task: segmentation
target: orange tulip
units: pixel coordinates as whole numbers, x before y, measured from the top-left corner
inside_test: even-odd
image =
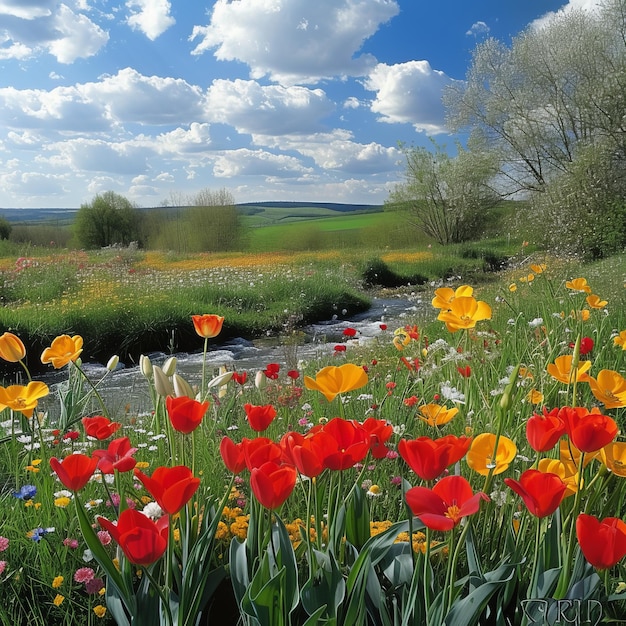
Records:
[[[541,458],[538,464],[538,470],[542,472],[555,474],[559,476],[566,486],[564,497],[568,497],[575,494],[578,490],[579,482],[579,475],[577,471],[577,466],[571,461],[547,458]]]
[[[8,407],[15,411],[23,413],[28,418],[32,417],[35,407],[36,409],[38,399],[46,396],[49,392],[49,388],[44,382],[32,381],[25,386],[19,385],[13,385],[6,388],[0,386],[0,411]]]
[[[608,304],[608,300],[601,300],[599,296],[595,294],[590,294],[586,299],[587,304],[592,308],[597,309],[603,309]]]
[[[619,335],[615,336],[613,340],[615,346],[618,346],[622,348],[622,350],[626,350],[626,330],[624,330],[619,333]]]
[[[589,377],[588,380],[592,393],[598,400],[604,404],[606,409],[619,408],[626,406],[626,379],[616,371],[612,370],[604,369],[598,373],[597,378]]]
[[[6,331],[0,338],[0,358],[9,362],[18,362],[25,358],[26,354],[26,349],[21,339],[14,334]]]
[[[466,460],[470,468],[480,474],[486,476],[491,470],[494,475],[504,472],[509,466],[517,454],[517,448],[515,442],[504,436],[499,436],[497,451],[495,449],[496,435],[489,433],[482,433],[475,437],[466,456]]]
[[[201,337],[207,339],[214,338],[221,332],[224,320],[224,317],[212,314],[205,314],[203,315],[192,315],[192,320],[196,333]]]
[[[368,375],[362,367],[349,363],[339,366],[327,366],[318,372],[315,379],[308,376],[304,376],[304,384],[307,389],[316,390],[320,391],[330,403],[338,394],[355,390],[365,386],[368,382]]]
[[[77,335],[71,337],[67,335],[62,335],[55,338],[50,346],[44,350],[41,356],[41,362],[44,364],[51,364],[55,369],[59,369],[71,362],[75,362],[80,355],[83,349],[83,340],[81,336]]]

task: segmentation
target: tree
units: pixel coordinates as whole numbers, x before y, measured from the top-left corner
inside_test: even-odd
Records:
[[[434,147],[432,152],[420,146],[404,150],[406,160],[405,183],[397,186],[390,196],[388,207],[395,207],[407,210],[410,222],[442,245],[462,242],[479,237],[489,215],[489,210],[499,202],[499,196],[490,185],[498,168],[492,153],[467,150],[457,145],[458,153],[456,157],[449,156],[443,147],[431,140]]]
[[[98,194],[90,203],[81,205],[74,222],[74,234],[80,246],[89,249],[104,247],[117,244],[126,245],[139,239],[139,233],[140,217],[138,209],[126,198],[112,191],[108,191],[102,194]]]
[[[4,240],[9,239],[12,229],[12,225],[4,216],[0,216],[0,240]]]

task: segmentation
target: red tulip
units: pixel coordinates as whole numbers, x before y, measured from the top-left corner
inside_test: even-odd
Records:
[[[60,461],[56,458],[50,458],[50,465],[52,469],[66,488],[72,491],[79,491],[84,487],[95,472],[98,462],[98,457],[89,457],[83,454],[71,454]]]
[[[575,447],[582,452],[594,452],[606,446],[614,440],[618,432],[618,426],[613,419],[600,413],[597,408],[593,408],[591,412],[582,407],[562,407],[559,412],[559,416],[564,421],[567,434]]]
[[[333,470],[340,470],[349,469],[366,457],[370,447],[370,437],[367,431],[360,424],[337,417],[332,419],[322,427],[323,431],[329,435],[328,444],[324,452],[324,463],[326,468]]]
[[[169,531],[169,516],[161,516],[156,523],[142,513],[134,509],[126,509],[120,514],[117,525],[100,516],[96,518],[101,527],[108,532],[118,544],[130,562],[136,565],[150,565],[159,559],[164,553],[167,547]]]
[[[220,445],[220,454],[224,463],[228,470],[234,474],[238,474],[246,468],[246,462],[242,443],[236,444],[226,436],[222,438]]]
[[[351,338],[356,336],[357,332],[357,330],[353,328],[349,327],[348,327],[343,330],[343,335]]]
[[[555,408],[549,412],[543,407],[543,415],[537,414],[533,414],[528,420],[526,424],[526,433],[527,439],[530,445],[535,451],[544,452],[552,449],[560,438],[566,431],[565,424],[559,415],[559,409]]]
[[[284,455],[298,470],[302,475],[313,478],[319,475],[325,469],[324,460],[324,451],[326,443],[328,443],[330,436],[320,430],[307,436],[294,432],[289,432],[282,438],[281,443]]]
[[[443,478],[431,489],[423,487],[414,487],[408,490],[405,495],[407,503],[414,514],[430,529],[444,531],[450,530],[460,523],[461,519],[479,511],[480,500],[489,501],[489,497],[483,492],[473,493],[471,486],[467,480],[460,476],[454,475]]]
[[[82,423],[86,434],[99,440],[103,440],[108,438],[119,429],[123,425],[119,422],[112,422],[109,418],[102,416],[96,416],[92,417],[86,417],[82,418]]]
[[[275,463],[270,461],[263,464],[259,467],[253,468],[251,472],[250,485],[253,492],[259,503],[266,508],[271,510],[279,508],[291,494],[295,486],[297,474],[295,466]]]
[[[400,455],[414,472],[422,479],[428,481],[438,478],[446,468],[452,465],[464,457],[472,443],[472,438],[463,436],[459,437],[448,435],[434,440],[425,436],[412,440],[399,440],[398,451]]]
[[[168,396],[166,399],[166,407],[170,421],[174,429],[184,434],[189,434],[199,426],[209,406],[209,401],[201,402],[186,396],[174,397]]]
[[[98,469],[105,474],[113,474],[115,470],[122,472],[126,472],[132,470],[135,466],[137,462],[133,455],[138,449],[130,447],[130,439],[127,437],[123,437],[111,441],[107,449],[102,451],[102,449],[94,451],[93,455],[99,459],[98,464]]]
[[[590,564],[598,569],[609,569],[618,563],[626,554],[626,523],[619,518],[611,517],[599,520],[593,516],[582,513],[578,517],[576,523],[576,532],[579,544],[586,559]]]
[[[457,367],[457,370],[461,376],[465,378],[469,378],[471,375],[471,370],[470,366],[460,367],[461,366]]]
[[[240,373],[234,372],[232,377],[234,381],[238,384],[243,386],[247,380],[247,372],[245,371]]]
[[[277,379],[279,375],[280,365],[275,363],[271,363],[267,365],[265,370],[263,370],[267,378],[273,380]]]
[[[180,511],[191,498],[200,485],[200,479],[194,476],[189,468],[185,466],[177,466],[173,467],[157,467],[150,478],[136,469],[135,474],[154,498],[164,512],[173,515]]]
[[[282,450],[280,446],[269,438],[258,437],[254,439],[243,438],[242,443],[246,466],[250,472],[253,468],[258,467],[267,462],[280,462],[282,458]]]
[[[370,439],[370,450],[374,458],[379,459],[385,458],[389,450],[386,445],[393,433],[393,426],[386,420],[369,417],[360,425],[368,432]]]
[[[245,404],[243,407],[246,413],[248,421],[252,429],[258,432],[266,430],[276,416],[276,409],[271,405],[258,406],[250,404]]]
[[[567,486],[558,475],[533,469],[529,469],[522,474],[519,481],[509,478],[504,478],[504,483],[520,496],[531,514],[539,518],[545,517],[552,514],[559,506],[565,495]]]

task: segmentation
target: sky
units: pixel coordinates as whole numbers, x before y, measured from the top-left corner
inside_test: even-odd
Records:
[[[382,204],[403,177],[404,158],[399,145],[429,146],[430,138],[452,147],[458,138],[447,132],[441,96],[445,86],[465,78],[475,46],[489,36],[507,43],[526,28],[537,28],[556,12],[592,6],[597,0],[195,0],[0,0],[0,208],[77,208],[105,191],[115,191],[143,208],[178,203],[203,189],[229,190],[236,202],[289,201]]]

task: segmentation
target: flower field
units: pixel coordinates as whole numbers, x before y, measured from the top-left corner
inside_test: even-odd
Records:
[[[0,335],[0,358],[24,370],[24,383],[0,386],[0,480],[0,619],[2,624],[263,625],[422,625],[614,623],[626,616],[625,521],[626,442],[624,436],[626,323],[622,293],[606,293],[606,282],[593,273],[569,275],[556,265],[529,262],[498,287],[458,283],[432,284],[420,295],[430,303],[431,318],[389,327],[384,319],[374,340],[348,327],[332,352],[288,370],[272,362],[257,371],[204,367],[187,380],[178,374],[174,357],[160,363],[141,356],[136,384],[144,387],[152,409],[142,414],[112,414],[82,369],[88,337],[62,333],[39,353],[30,356],[17,331]],[[188,318],[189,331],[204,354],[220,337],[229,320],[218,311],[195,310]],[[66,384],[51,388],[30,375],[28,363],[34,360],[67,376]],[[42,398],[59,393],[60,415],[41,412]],[[109,370],[118,362],[112,353]]]

